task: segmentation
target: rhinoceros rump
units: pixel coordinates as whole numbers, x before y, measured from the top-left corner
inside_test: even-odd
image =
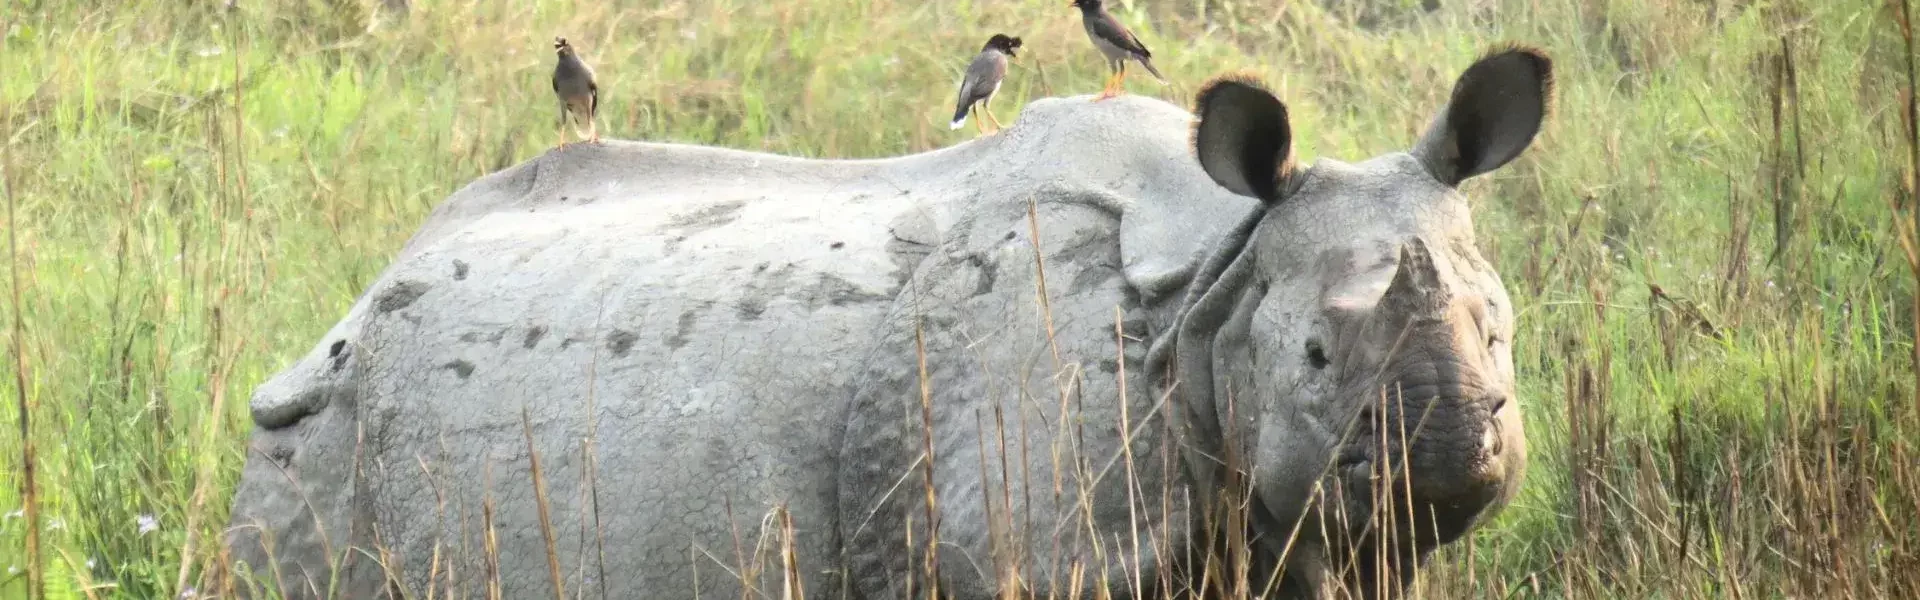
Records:
[[[1198,118],[1151,98],[1037,100],[1003,133],[930,153],[876,160],[814,160],[693,146],[615,142],[567,147],[475,181],[441,204],[388,268],[312,351],[259,387],[252,400],[253,434],[226,541],[235,559],[291,596],[371,597],[405,588],[414,595],[545,597],[557,586],[611,598],[741,597],[743,581],[767,596],[899,598],[926,593],[931,573],[949,598],[985,598],[1009,585],[1043,595],[1102,585],[1126,598],[1197,580],[1196,558],[1238,542],[1257,587],[1284,565],[1283,593],[1318,596],[1338,584],[1402,583],[1433,548],[1461,537],[1510,498],[1525,464],[1509,348],[1513,310],[1492,267],[1476,253],[1468,206],[1454,186],[1514,159],[1540,127],[1550,90],[1549,62],[1537,52],[1507,49],[1475,63],[1415,147],[1357,163],[1293,164],[1285,107],[1253,83],[1228,79],[1210,84],[1198,98]],[[544,509],[532,485],[528,436],[546,482]],[[1335,576],[1355,556],[1360,575]]]

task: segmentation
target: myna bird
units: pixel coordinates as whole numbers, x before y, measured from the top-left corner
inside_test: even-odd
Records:
[[[1081,8],[1084,26],[1093,43],[1107,59],[1110,69],[1115,72],[1108,80],[1107,85],[1095,101],[1103,100],[1120,94],[1123,90],[1123,83],[1126,76],[1126,61],[1130,58],[1137,61],[1162,83],[1167,81],[1150,63],[1151,53],[1135,36],[1132,32],[1102,8],[1102,0],[1075,0],[1069,6]]]
[[[575,50],[564,37],[556,37],[554,43],[557,54],[557,63],[552,76],[552,86],[560,102],[561,138],[561,146],[566,145],[565,127],[570,113],[573,118],[573,127],[577,136],[580,132],[579,123],[584,120],[588,130],[587,137],[589,141],[598,141],[597,128],[595,121],[597,109],[597,86],[593,70],[579,58]]]
[[[1021,38],[995,33],[985,44],[969,66],[959,86],[957,104],[950,129],[958,130],[978,103],[984,119],[992,123],[993,129],[998,130],[1001,126],[991,112],[991,99],[997,93],[1007,69],[1009,57],[1017,56],[1016,51],[1022,44]],[[976,119],[976,128],[980,127],[980,121]]]

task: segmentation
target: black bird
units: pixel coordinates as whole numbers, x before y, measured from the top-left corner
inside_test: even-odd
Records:
[[[1101,0],[1075,0],[1069,5],[1081,9],[1084,27],[1090,39],[1106,58],[1110,69],[1115,72],[1095,101],[1103,100],[1120,94],[1123,90],[1123,83],[1126,76],[1126,60],[1132,59],[1137,61],[1162,83],[1167,81],[1150,63],[1151,53],[1134,35],[1131,31],[1103,9]]]
[[[1009,57],[1017,56],[1016,50],[1023,44],[1020,38],[996,33],[985,44],[969,66],[959,86],[956,109],[949,129],[959,129],[977,103],[985,119],[991,123],[997,131],[1001,125],[991,112],[991,99],[997,92],[1007,71]],[[976,127],[980,127],[980,122],[976,119]]]
[[[594,71],[580,59],[575,50],[564,37],[556,37],[553,45],[557,53],[557,63],[552,76],[552,87],[560,102],[561,138],[561,146],[566,145],[565,127],[570,113],[573,118],[573,127],[577,136],[580,132],[579,125],[583,120],[588,128],[587,140],[598,142],[596,121],[597,105],[597,87]]]

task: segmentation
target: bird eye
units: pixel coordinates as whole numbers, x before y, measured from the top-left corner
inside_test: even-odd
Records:
[[[1306,345],[1307,359],[1310,366],[1317,370],[1326,368],[1330,364],[1330,360],[1326,356],[1323,346],[1318,339],[1307,341]]]

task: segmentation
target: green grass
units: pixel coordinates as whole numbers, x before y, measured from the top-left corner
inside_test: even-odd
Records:
[[[995,107],[1006,124],[1029,98],[1097,92],[1105,72],[1065,0],[894,2],[890,0],[634,1],[615,7],[548,1],[420,0],[409,18],[363,27],[377,11],[336,2],[171,2],[98,3],[0,0],[0,169],[12,269],[0,294],[5,335],[0,422],[16,424],[29,406],[48,597],[164,598],[206,583],[250,428],[245,398],[335,322],[438,201],[471,179],[542,153],[556,141],[550,38],[566,35],[601,72],[604,135],[828,157],[874,157],[929,150],[965,139],[945,128],[959,71],[988,35],[1003,30],[1027,42]],[[1264,77],[1291,107],[1299,156],[1356,160],[1409,145],[1467,63],[1506,39],[1543,47],[1556,59],[1557,113],[1534,147],[1511,167],[1471,185],[1484,252],[1499,265],[1520,312],[1515,347],[1532,464],[1521,497],[1467,546],[1449,549],[1424,578],[1435,597],[1886,597],[1920,594],[1910,577],[1920,568],[1920,416],[1914,388],[1914,277],[1898,239],[1893,199],[1912,197],[1903,114],[1907,52],[1888,4],[1841,0],[1451,0],[1432,15],[1393,12],[1372,30],[1310,2],[1115,2],[1173,84],[1130,77],[1130,90],[1185,105],[1208,76],[1245,69]],[[0,597],[27,595],[26,518],[0,518]],[[19,429],[0,432],[0,513],[23,506]],[[1705,336],[1680,306],[1696,306],[1715,332]],[[1682,302],[1655,301],[1652,284]]]

